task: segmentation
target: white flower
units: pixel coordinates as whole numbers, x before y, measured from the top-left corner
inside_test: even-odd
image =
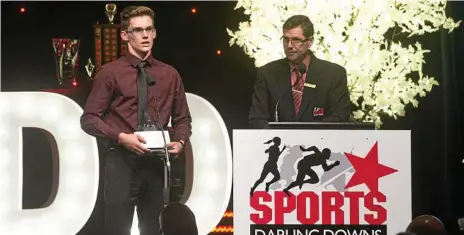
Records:
[[[235,9],[242,8],[249,17],[249,21],[239,23],[237,32],[227,29],[230,40],[230,45],[236,45],[244,49],[244,53],[255,60],[255,66],[259,67],[270,62],[285,57],[280,40],[283,22],[292,15],[301,14],[308,15],[315,26],[315,41],[312,48],[317,57],[345,66],[348,73],[348,85],[352,102],[356,108],[353,112],[353,116],[356,120],[369,121],[374,121],[379,128],[382,123],[380,114],[387,115],[394,118],[405,115],[405,108],[410,104],[414,107],[418,106],[418,98],[426,95],[438,82],[432,77],[428,77],[422,73],[422,67],[424,63],[424,54],[430,51],[422,48],[421,44],[417,42],[410,45],[404,45],[397,40],[399,35],[408,37],[435,32],[441,28],[446,29],[450,32],[461,24],[447,17],[445,12],[446,0],[384,0],[380,1],[358,0],[239,0]]]

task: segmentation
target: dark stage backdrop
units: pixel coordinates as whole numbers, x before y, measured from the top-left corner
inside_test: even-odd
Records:
[[[462,68],[464,61],[464,31],[462,26],[451,35],[437,33],[420,38],[424,48],[432,50],[426,57],[425,73],[436,78],[442,84],[425,97],[420,99],[419,108],[407,110],[407,116],[396,120],[386,120],[383,129],[412,129],[412,181],[413,215],[432,214],[441,217],[450,229],[456,230],[456,218],[464,215],[464,176],[462,146],[462,123],[464,118],[458,114],[464,112],[464,72]],[[232,138],[232,130],[245,128],[255,75],[253,61],[243,54],[241,47],[229,47],[226,27],[236,29],[239,22],[247,19],[241,10],[233,11],[236,2],[142,2],[156,10],[157,37],[154,52],[157,58],[174,66],[182,76],[187,91],[204,97],[216,107],[224,119]],[[2,31],[1,76],[2,91],[21,91],[51,89],[58,88],[53,57],[52,37],[71,37],[81,39],[78,87],[67,90],[69,96],[83,106],[91,84],[86,78],[84,67],[89,57],[93,59],[93,24],[97,22],[107,22],[103,2],[2,2],[1,27]],[[24,206],[28,208],[39,208],[48,197],[51,181],[51,157],[45,138],[38,131],[26,130],[24,138],[24,168]],[[464,19],[464,2],[449,2],[451,14],[455,19]],[[101,221],[94,218],[80,234],[95,234]],[[119,10],[129,4],[122,2],[116,2]],[[197,8],[197,15],[190,12],[191,7]],[[20,6],[26,8],[24,15],[19,12]],[[223,51],[219,57],[215,52],[219,49]]]

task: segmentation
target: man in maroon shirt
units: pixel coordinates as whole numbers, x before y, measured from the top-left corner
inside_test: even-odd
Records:
[[[166,128],[170,118],[174,132],[173,141],[168,144],[170,154],[177,154],[181,151],[191,135],[191,118],[182,81],[177,71],[171,66],[153,58],[151,51],[156,32],[154,25],[154,12],[149,7],[126,7],[121,13],[121,38],[128,42],[128,54],[112,62],[103,65],[94,79],[94,83],[86,104],[81,119],[81,127],[88,134],[97,137],[108,146],[104,176],[105,221],[104,228],[104,235],[129,235],[135,205],[139,219],[140,235],[159,235],[159,223],[158,216],[163,207],[163,165],[160,157],[150,153],[150,150],[144,147],[145,139],[133,133],[138,130],[138,85],[137,78],[142,63],[147,75],[154,78],[156,83],[152,86],[148,85],[146,112],[150,119]]]

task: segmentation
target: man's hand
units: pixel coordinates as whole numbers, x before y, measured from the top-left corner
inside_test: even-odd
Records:
[[[118,142],[126,148],[140,155],[151,151],[151,150],[146,148],[142,145],[146,143],[146,142],[142,137],[134,134],[130,134],[121,133],[119,136]]]
[[[168,152],[170,153],[177,154],[181,152],[183,148],[181,143],[179,142],[171,142],[169,143],[168,144]]]

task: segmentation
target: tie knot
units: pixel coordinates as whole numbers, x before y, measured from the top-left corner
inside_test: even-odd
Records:
[[[299,70],[298,66],[293,66],[292,71],[293,72],[299,72]]]
[[[145,68],[148,63],[146,61],[142,61],[136,66],[139,68]]]

